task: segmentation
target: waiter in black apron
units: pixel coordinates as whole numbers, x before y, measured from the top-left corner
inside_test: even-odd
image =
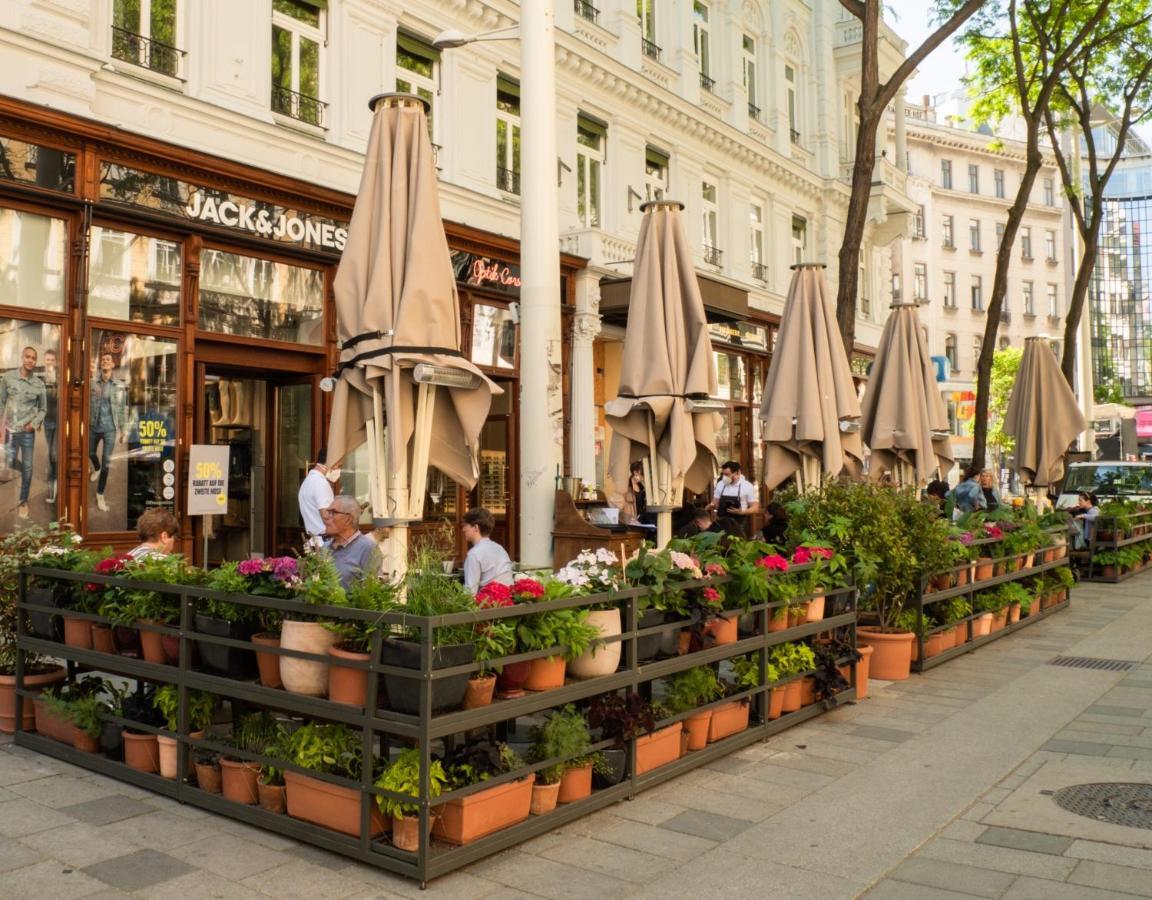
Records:
[[[747,537],[747,517],[759,511],[759,503],[755,486],[742,476],[740,463],[730,460],[723,463],[721,467],[721,476],[715,487],[713,501],[710,505],[716,512],[718,520],[728,518],[739,528],[742,536]]]

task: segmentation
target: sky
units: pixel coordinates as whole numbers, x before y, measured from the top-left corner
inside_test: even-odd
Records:
[[[908,105],[919,104],[922,96],[945,92],[961,86],[960,78],[964,71],[965,60],[951,39],[932,52],[919,68],[917,76],[909,82],[906,95]],[[909,51],[914,50],[935,28],[929,25],[929,17],[933,5],[925,0],[886,0],[885,19],[896,32],[907,41]]]

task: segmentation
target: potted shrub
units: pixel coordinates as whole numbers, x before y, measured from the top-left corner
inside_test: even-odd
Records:
[[[267,764],[261,765],[257,785],[258,804],[262,809],[277,814],[284,814],[287,808],[286,801],[285,772],[282,766]],[[281,726],[277,730],[275,738],[265,747],[263,754],[276,760],[286,759],[292,755],[291,735]]]
[[[800,679],[795,677],[812,671],[815,667],[815,654],[807,644],[786,642],[772,646],[768,651],[769,660],[781,680],[793,679],[783,686],[782,712],[786,713],[798,711],[803,704],[802,697],[803,686]]]
[[[588,651],[600,633],[599,628],[588,623],[589,611],[580,607],[540,612],[522,616],[517,623],[517,643],[522,652],[553,651],[549,656],[532,659],[525,687],[533,691],[545,691],[563,686],[568,661],[572,660]],[[546,601],[571,596],[572,588],[563,582],[550,580],[544,584],[545,592],[541,600]]]
[[[677,584],[679,570],[673,570],[669,553],[654,552],[648,544],[644,544],[630,557],[625,561],[623,573],[625,584],[630,587],[647,587],[648,591],[635,599],[638,611],[637,623],[638,629],[650,629],[665,623],[672,616],[671,622],[683,617],[681,608],[682,594]],[[654,660],[660,652],[663,639],[668,635],[670,640],[675,640],[677,632],[671,631],[663,633],[659,632],[637,638],[635,642],[638,663],[642,664]],[[668,652],[675,653],[674,647]]]
[[[363,758],[363,734],[344,725],[309,722],[292,733],[284,744],[286,762],[317,773],[359,782],[362,776],[362,767],[370,762]],[[356,837],[360,836],[361,791],[356,787],[349,787],[287,769],[283,773],[286,789],[286,807],[290,816]],[[386,823],[379,810],[372,804],[370,820],[370,836],[375,837],[384,832]]]
[[[714,707],[708,730],[707,741],[711,743],[743,731],[748,727],[750,711],[750,700],[747,696]],[[720,681],[726,695],[740,693],[759,686],[759,666],[752,655],[730,659],[731,681]]]
[[[105,716],[109,713],[109,703],[102,697],[107,685],[102,679],[89,679],[100,684],[98,689],[74,700],[69,703],[67,714],[73,725],[73,747],[84,752],[95,753],[100,752],[100,737],[103,729]]]
[[[337,570],[326,553],[311,552],[299,558],[286,557],[241,561],[238,565],[238,573],[256,581],[252,593],[286,591],[306,606],[341,606],[347,601]],[[280,649],[326,657],[329,650],[339,638],[318,616],[302,612],[285,615],[281,626]],[[280,677],[285,690],[303,695],[321,697],[328,692],[329,663],[286,655],[280,657]]]
[[[845,567],[845,560],[830,547],[822,544],[808,543],[798,546],[791,556],[791,563],[795,566],[809,566],[806,571],[796,573],[799,580],[799,594],[803,601],[803,620],[807,622],[822,621],[825,613],[825,593],[843,581],[841,575]]]
[[[364,664],[365,668],[353,667],[332,662],[329,672],[328,696],[331,701],[359,707],[366,706],[369,681],[367,665],[371,660],[370,648],[373,634],[387,628],[381,617],[371,621],[347,619],[334,620],[326,626],[338,636],[338,643],[328,649],[328,653],[335,660],[355,661]],[[356,579],[346,591],[346,600],[348,608],[384,614],[396,607],[394,585],[375,576]]]
[[[531,811],[534,774],[530,774],[441,804],[433,827],[433,836],[455,845],[463,845],[527,819]],[[525,762],[505,744],[483,738],[464,743],[445,759],[446,790],[458,790],[522,768]]]
[[[511,699],[524,696],[526,684],[531,673],[533,660],[524,660],[511,663],[505,662],[497,669],[496,692],[501,699]],[[531,603],[541,600],[545,594],[545,587],[541,582],[530,578],[518,578],[509,589],[513,604]],[[517,638],[519,619],[506,620],[512,626],[513,636],[513,644],[509,653],[514,653],[523,649],[519,645]],[[482,651],[477,648],[477,655]]]
[[[197,784],[199,788],[207,793],[220,794],[222,789],[222,781],[221,768],[219,762],[219,754],[215,751],[198,748],[194,750],[192,755]]]
[[[571,703],[564,707],[553,711],[545,723],[533,729],[532,760],[538,762],[553,759],[558,760],[564,770],[560,780],[557,799],[559,803],[574,802],[591,795],[591,782],[594,759],[590,752],[591,738],[586,719]]]
[[[16,705],[15,684],[16,642],[20,570],[24,565],[35,564],[42,549],[58,545],[67,529],[55,524],[48,527],[31,525],[11,532],[0,539],[0,732],[11,733],[16,730]],[[39,691],[64,680],[66,669],[45,657],[25,652],[24,690]],[[34,727],[34,706],[25,699],[21,707],[21,729],[30,730]]]
[[[145,732],[128,726],[123,729],[123,748],[125,764],[130,768],[149,773],[159,773],[159,760],[158,735],[154,732]],[[155,687],[140,682],[135,693],[124,697],[120,704],[123,717],[139,725],[159,728],[165,726],[164,717],[155,706],[154,699]],[[102,734],[102,742],[107,741],[107,734]]]
[[[179,637],[158,630],[178,623],[180,614],[180,598],[177,594],[145,587],[143,583],[178,585],[197,584],[203,579],[203,571],[192,567],[179,555],[157,556],[142,557],[124,562],[118,576],[130,582],[140,582],[141,586],[126,584],[112,592],[106,591],[100,614],[105,614],[105,606],[110,604],[115,607],[108,617],[120,624],[134,623],[139,630],[143,656],[146,661],[161,664],[174,664],[179,658]],[[110,601],[107,596],[110,592],[114,595]]]
[[[224,799],[247,805],[256,805],[259,801],[257,780],[261,770],[261,764],[242,756],[233,756],[225,754],[220,759]],[[255,755],[264,755],[280,736],[280,726],[267,712],[242,716],[234,723],[232,733],[228,741],[230,746],[243,753]]]
[[[637,693],[629,691],[603,694],[592,699],[588,713],[589,726],[600,729],[601,740],[615,740],[615,749],[601,751],[601,755],[611,762],[611,753],[624,757],[631,742],[635,740],[635,773],[639,775],[679,758],[680,738],[684,723],[678,722],[657,730],[656,709]],[[621,778],[625,767],[620,765]]]
[[[396,798],[377,796],[379,808],[392,819],[392,843],[398,849],[413,852],[418,851],[420,843],[419,822],[420,804],[407,802]],[[418,798],[420,793],[421,755],[419,749],[413,748],[401,753],[396,760],[387,765],[375,781],[375,787],[398,794]],[[437,760],[431,759],[428,772],[429,800],[439,797],[447,780],[442,764]]]
[[[194,739],[203,737],[204,732],[212,722],[216,705],[216,697],[208,692],[188,690],[187,702],[188,737]],[[179,689],[174,685],[163,685],[156,690],[153,702],[164,719],[165,728],[174,734],[179,734]],[[177,778],[178,738],[166,735],[157,735],[161,777],[172,779]]]
[[[415,559],[405,578],[405,612],[414,616],[435,616],[475,611],[475,600],[459,581],[444,577],[439,557],[429,549],[424,549]],[[474,624],[436,628],[431,637],[431,666],[433,670],[470,664],[474,658]],[[421,633],[419,628],[410,628],[395,635],[382,644],[382,661],[385,665],[414,670],[420,670]],[[383,677],[390,709],[413,716],[420,714],[420,694],[423,683],[418,674],[410,677],[386,673]],[[467,691],[469,674],[434,680],[431,685],[431,709],[433,713],[459,708]]]
[[[259,626],[259,608],[213,596],[198,600],[194,618],[195,631],[208,635],[239,641],[251,641]],[[238,680],[248,680],[257,672],[256,656],[252,651],[234,647],[227,647],[204,641],[197,642],[201,664],[206,670]],[[243,579],[237,572],[238,563],[228,561],[209,575],[208,586],[214,591],[224,594],[244,593]]]
[[[490,705],[496,688],[498,673],[504,666],[491,663],[513,654],[516,649],[516,626],[513,620],[502,619],[478,623],[475,627],[473,638],[474,658],[481,666],[469,679],[463,705],[463,709],[472,709]],[[507,586],[492,583],[477,593],[477,605],[481,608],[496,608],[514,605],[510,590]]]
[[[94,753],[99,751],[99,736],[108,707],[102,696],[111,685],[103,679],[95,677],[49,687],[34,699],[37,732],[71,745],[82,751]]]
[[[66,572],[90,572],[97,560],[97,554],[83,548],[81,537],[62,524],[49,527],[49,533],[54,535],[51,542],[40,548],[28,561],[30,565]],[[27,603],[62,609],[73,609],[84,590],[84,583],[46,578],[30,578],[27,590]],[[33,636],[59,642],[64,640],[64,621],[50,612],[28,612],[28,633]],[[91,628],[89,620],[77,619],[73,622],[84,622],[84,628]],[[78,642],[79,646],[92,646],[90,637],[86,645]]]
[[[603,547],[594,551],[584,550],[573,560],[556,572],[555,580],[570,586],[576,596],[606,595],[604,601],[587,606],[584,611],[585,623],[595,631],[590,645],[580,653],[568,655],[567,674],[582,680],[612,674],[618,669],[623,645],[619,640],[608,641],[604,638],[619,637],[622,632],[620,609],[609,597],[619,587],[620,567],[616,555]]]
[[[702,704],[710,702],[723,695],[723,689],[714,670],[708,666],[698,666],[670,675],[664,682],[664,694],[660,702],[674,715],[694,710]],[[713,710],[707,709],[695,712],[683,719],[688,738],[688,749],[693,751],[702,749],[707,745],[708,732]]]

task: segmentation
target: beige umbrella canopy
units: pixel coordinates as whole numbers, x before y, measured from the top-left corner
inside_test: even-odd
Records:
[[[462,355],[458,296],[439,205],[437,181],[423,100],[409,95],[383,95],[372,100],[374,116],[363,174],[334,288],[341,352],[328,439],[328,457],[336,461],[368,439],[371,445],[372,514],[379,524],[396,524],[421,519],[427,466],[435,467],[466,487],[472,487],[478,478],[477,443],[497,387]]]
[[[843,347],[822,265],[804,264],[793,266],[794,273],[765,387],[760,416],[764,423],[763,439],[767,442],[765,483],[773,489],[790,476],[799,475],[803,488],[818,483],[824,474],[835,477],[845,470],[858,472],[863,457],[859,429],[860,407],[848,360]]]
[[[703,407],[693,412],[692,398],[701,403],[717,392],[717,382],[702,298],[680,217],[683,204],[659,201],[644,205],[632,280],[618,396],[605,405],[606,418],[614,430],[609,470],[616,484],[626,483],[631,462],[647,459],[651,469],[646,482],[650,507],[669,511],[658,518],[658,543],[664,541],[670,528],[670,509],[680,504],[684,487],[695,492],[710,491],[716,463],[715,435],[720,423],[719,414]]]
[[[873,457],[872,473],[877,476],[885,469],[894,472],[901,485],[924,484],[938,473],[945,474],[954,463],[949,437],[949,422],[946,408],[937,384],[915,304],[893,304],[881,338],[867,386],[861,410],[862,439],[871,449]]]
[[[1008,405],[1002,431],[1016,439],[1014,468],[1029,485],[1039,487],[1058,482],[1064,474],[1064,454],[1078,435],[1088,427],[1071,390],[1045,337],[1031,337],[1026,340],[1021,363]]]

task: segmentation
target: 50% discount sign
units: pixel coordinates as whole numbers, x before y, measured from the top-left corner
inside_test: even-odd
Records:
[[[229,468],[229,447],[225,445],[192,445],[190,452],[187,509],[187,515],[220,515],[227,511]]]

